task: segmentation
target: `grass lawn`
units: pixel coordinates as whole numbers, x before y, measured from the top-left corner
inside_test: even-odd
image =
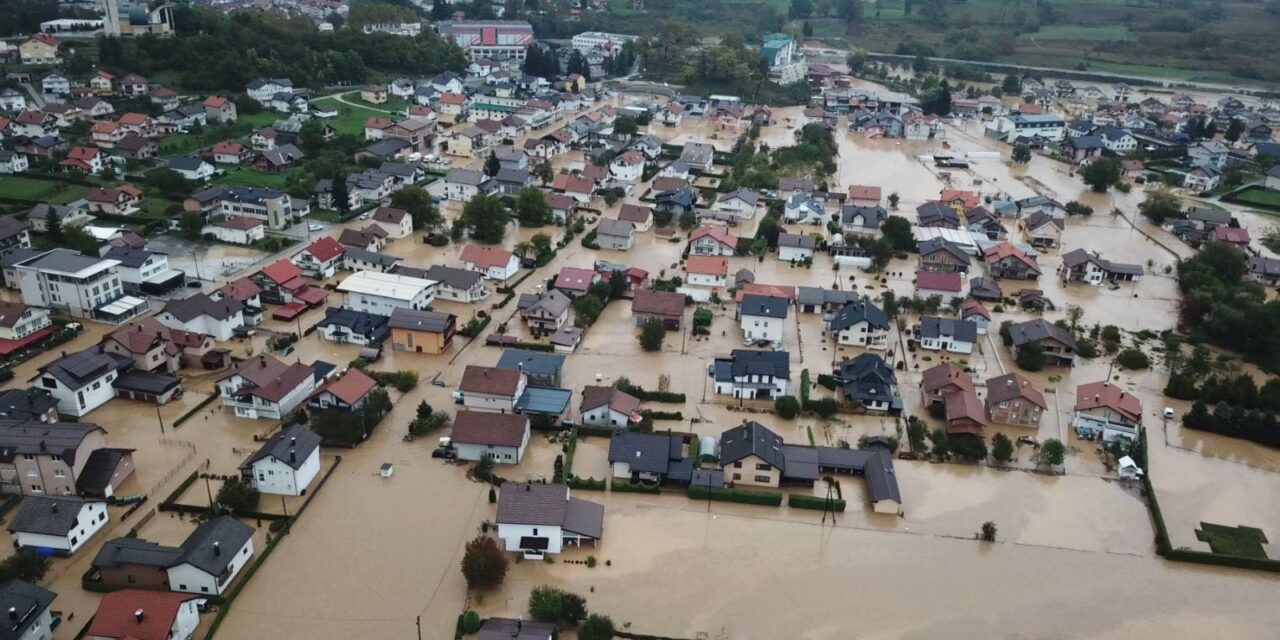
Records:
[[[363,137],[364,125],[369,118],[376,117],[391,119],[392,114],[385,113],[372,107],[367,108],[344,103],[331,98],[325,98],[312,102],[313,106],[323,104],[335,107],[339,113],[336,117],[321,119],[324,123],[334,128],[335,132],[340,135],[355,135]]]
[[[1123,41],[1129,39],[1129,31],[1127,27],[1120,25],[1092,26],[1076,25],[1050,25],[1042,28],[1038,31],[1033,33],[1025,33],[1018,37],[1023,39],[1046,40],[1101,41]]]
[[[216,179],[217,183],[284,190],[290,176],[301,169],[295,168],[278,173],[260,172],[248,168],[236,167],[228,168],[226,174]]]
[[[1269,542],[1261,529],[1243,526],[1231,527],[1209,523],[1200,522],[1200,528],[1195,531],[1197,539],[1207,543],[1214,554],[1239,556],[1263,559],[1268,559],[1262,544]]]
[[[346,97],[349,101],[372,110],[388,111],[395,112],[404,112],[409,106],[409,102],[403,98],[395,97],[389,97],[385,103],[379,104],[368,103],[360,99],[358,94]]]
[[[139,214],[141,217],[156,218],[167,218],[165,210],[175,207],[181,208],[181,203],[158,196],[153,196],[147,195],[143,199]]]
[[[1272,190],[1259,186],[1251,186],[1224,197],[1223,199],[1230,202],[1273,209],[1280,209],[1280,191]]]
[[[57,204],[65,204],[83,198],[88,194],[89,188],[81,185],[49,180],[41,180],[17,176],[2,176],[0,180],[0,195],[17,199],[52,203]]]

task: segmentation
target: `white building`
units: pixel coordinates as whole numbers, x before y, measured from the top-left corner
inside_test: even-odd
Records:
[[[503,281],[513,278],[520,269],[520,259],[513,253],[500,248],[476,245],[467,245],[459,255],[464,269],[481,272],[486,278]]]
[[[170,300],[156,317],[160,323],[172,328],[209,335],[220,341],[230,340],[234,336],[238,328],[245,326],[244,304],[236,300],[226,299],[215,300],[206,294],[198,293],[185,299]]]
[[[316,389],[315,372],[312,367],[299,363],[287,364],[269,355],[260,355],[239,363],[234,371],[219,380],[217,386],[223,405],[232,408],[237,416],[253,419],[281,419],[308,398]]]
[[[15,548],[33,548],[38,554],[43,550],[49,550],[58,555],[72,555],[109,522],[105,501],[80,499],[72,496],[53,497],[27,496],[23,500],[16,513],[8,525],[8,530],[13,534]]]
[[[715,359],[711,372],[714,379],[716,393],[744,399],[771,399],[788,394],[790,374],[788,351],[774,351],[734,350],[729,357],[719,357]]]
[[[200,609],[206,600],[196,595],[134,588],[130,588],[105,594],[84,636],[85,640],[147,640],[190,640],[200,622]],[[154,630],[154,635],[143,632],[139,627],[143,624],[139,617],[146,621],[146,630]]]
[[[686,284],[691,286],[719,288],[726,286],[728,272],[727,261],[724,257],[702,256],[696,256],[690,255],[686,262]]]
[[[338,289],[344,296],[344,308],[380,315],[388,316],[397,308],[420,310],[427,309],[434,299],[437,281],[401,275],[371,271],[360,271],[349,276],[339,284]]]
[[[62,310],[75,317],[119,321],[126,320],[146,310],[146,301],[125,296],[118,272],[119,261],[89,257],[68,249],[54,249],[14,265],[14,270],[23,301],[30,305]],[[118,301],[122,304],[110,306]]]
[[[230,516],[225,515],[200,524],[182,545],[183,557],[181,562],[167,569],[169,588],[174,591],[193,593],[219,595],[224,593],[251,558],[254,551],[252,537],[253,529]]]
[[[859,346],[869,349],[886,349],[888,345],[889,331],[888,319],[882,309],[865,299],[847,304],[834,314],[828,325],[829,331],[835,335],[837,343],[842,345]]]
[[[615,48],[619,49],[628,42],[634,42],[638,37],[634,35],[589,31],[572,36],[571,47],[584,54]]]
[[[1066,135],[1066,122],[1061,117],[1050,115],[1027,115],[1015,114],[995,118],[988,128],[998,134],[999,137],[1011,143],[1021,137],[1029,137],[1039,136],[1051,141],[1061,141]]]
[[[273,97],[280,93],[293,94],[293,84],[291,80],[287,79],[272,79],[260,78],[251,82],[248,86],[246,92],[249,97],[262,104],[267,105],[271,103]]]
[[[743,188],[719,197],[712,206],[712,210],[729,213],[743,220],[748,220],[753,217],[759,202],[759,194],[749,189]]]
[[[583,425],[623,428],[640,421],[639,407],[640,399],[612,387],[588,386],[583,388],[580,409],[581,420]]]
[[[205,226],[202,230],[202,235],[212,235],[219,241],[233,244],[246,245],[265,239],[265,223],[257,219],[242,216],[227,217],[217,223]]]
[[[496,518],[498,533],[507,551],[522,553],[525,558],[541,558],[548,554],[559,554],[568,546],[595,545],[602,535],[604,509],[602,505],[572,497],[568,486],[555,484],[509,483],[502,485],[499,497]]]
[[[530,433],[528,417],[523,415],[461,410],[455,414],[450,441],[460,460],[477,461],[487,458],[498,464],[518,464],[523,457]]]
[[[812,259],[818,242],[813,236],[801,234],[781,233],[778,238],[778,249],[777,258],[785,262],[803,262]]]
[[[164,295],[182,286],[185,280],[184,272],[170,268],[167,255],[139,248],[125,247],[113,247],[102,257],[119,262],[117,271],[125,289],[132,293],[141,293],[151,295]]]
[[[948,318],[943,318],[932,316],[921,317],[921,322],[917,329],[917,338],[922,349],[937,351],[944,351],[961,354],[971,354],[978,339],[977,326],[973,322]]]
[[[95,346],[57,359],[39,369],[39,375],[31,380],[40,388],[46,391],[58,402],[58,413],[81,417],[114,398],[115,392],[112,383],[118,378],[119,370],[132,363],[122,357],[118,358]]]
[[[452,169],[445,175],[444,194],[447,199],[462,202],[468,202],[478,194],[480,185],[484,182],[485,178],[484,174],[478,171],[469,169]]]
[[[465,369],[458,391],[462,397],[462,403],[469,409],[479,411],[505,413],[514,413],[515,406],[528,384],[528,376],[521,370],[468,365]]]
[[[0,174],[16,174],[28,170],[29,166],[29,162],[25,154],[8,151],[0,151]]]
[[[759,341],[767,341],[773,344],[782,344],[789,308],[789,301],[784,298],[747,294],[739,304],[738,312],[740,325],[746,344],[753,344]]]
[[[246,482],[262,493],[295,496],[305,495],[308,487],[320,471],[320,436],[301,424],[293,424],[274,435],[240,465],[241,474]]]

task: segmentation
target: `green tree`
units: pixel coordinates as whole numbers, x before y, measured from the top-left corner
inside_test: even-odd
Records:
[[[477,241],[486,244],[498,244],[502,242],[507,227],[510,221],[510,215],[500,200],[492,196],[482,194],[475,197],[465,204],[459,220],[464,226],[471,229],[471,237]]]
[[[51,565],[50,557],[38,554],[32,548],[22,548],[0,562],[0,583],[6,583],[13,580],[22,580],[34,584],[39,583],[44,577]]]
[[[150,170],[145,176],[144,182],[167,196],[181,198],[193,190],[192,183],[176,171],[165,167]]]
[[[813,28],[811,23],[807,20],[803,22],[802,29],[802,33],[803,37],[807,38],[811,38],[813,35]]]
[[[1143,370],[1150,367],[1150,362],[1148,356],[1141,350],[1134,347],[1130,347],[1120,352],[1116,358],[1116,363],[1122,367],[1129,370]]]
[[[483,589],[495,587],[502,583],[508,569],[508,560],[504,551],[492,537],[479,536],[466,543],[461,569],[469,589]]]
[[[1244,131],[1244,124],[1242,120],[1238,118],[1234,118],[1233,117],[1224,134],[1225,139],[1230,142],[1237,142]]]
[[[531,174],[536,178],[544,185],[546,185],[554,181],[555,176],[554,169],[548,161],[544,161],[534,164],[531,170]]]
[[[1170,190],[1163,188],[1157,188],[1148,190],[1143,201],[1138,207],[1141,214],[1154,224],[1160,225],[1171,219],[1180,219],[1185,217],[1180,199]]]
[[[1015,74],[1007,74],[1004,78],[1000,86],[1003,93],[1010,95],[1017,95],[1021,93],[1021,79]]]
[[[573,302],[573,307],[575,315],[574,323],[576,327],[585,329],[593,324],[603,310],[605,305],[603,301],[595,296],[589,295],[583,295]]]
[[[574,594],[549,585],[538,585],[531,590],[529,600],[529,614],[536,620],[544,622],[556,622],[574,625],[586,618],[587,613],[584,599]]]
[[[616,135],[633,136],[638,132],[639,126],[635,119],[629,116],[624,115],[616,118],[613,126],[613,130]]]
[[[794,19],[807,17],[812,14],[813,10],[812,0],[791,0],[789,11],[789,16]]]
[[[333,175],[330,193],[335,209],[344,217],[349,214],[351,209],[350,196],[345,177],[342,171],[338,171]]]
[[[1030,147],[1028,145],[1019,143],[1013,147],[1011,158],[1014,163],[1019,164],[1026,164],[1030,162],[1032,158]]]
[[[233,476],[225,481],[219,489],[216,498],[216,503],[221,506],[234,512],[244,513],[256,511],[260,500],[260,492],[237,476]]]
[[[652,352],[661,351],[666,332],[665,326],[661,320],[651,318],[641,325],[641,331],[638,339],[643,350],[647,352]]]
[[[483,169],[485,175],[491,177],[496,176],[501,168],[501,163],[496,156],[496,151],[491,151],[484,164]]]
[[[1065,460],[1066,449],[1064,444],[1059,440],[1051,438],[1044,442],[1041,446],[1031,457],[1032,462],[1038,466],[1057,466],[1062,465]]]
[[[544,233],[538,233],[531,237],[529,242],[533,249],[534,257],[540,257],[549,254],[552,249],[552,241],[550,236]]]
[[[185,211],[180,218],[180,224],[184,237],[191,240],[197,240],[201,238],[204,225],[203,215],[198,212]]]
[[[884,238],[888,240],[894,251],[909,251],[915,248],[916,244],[909,220],[900,216],[888,216],[882,226],[881,231]]]
[[[997,432],[992,439],[992,457],[998,462],[1002,464],[1007,464],[1013,460],[1014,447],[1011,439],[1003,433]]]
[[[46,232],[50,240],[55,244],[61,244],[64,239],[61,219],[57,214],[54,207],[51,205],[45,217],[46,228]]]
[[[615,635],[615,626],[610,617],[597,614],[592,614],[588,616],[579,629],[577,636],[578,640],[612,640]]]
[[[539,227],[550,223],[554,217],[550,206],[547,202],[543,191],[535,187],[526,187],[519,192],[515,204],[516,217],[522,227]]]
[[[408,212],[412,220],[414,230],[439,228],[444,222],[444,218],[427,191],[417,186],[406,186],[394,192],[391,198],[391,206]]]
[[[1093,191],[1101,193],[1106,191],[1120,180],[1121,175],[1118,161],[1108,157],[1103,157],[1094,161],[1081,172],[1082,179]]]
[[[1045,357],[1043,347],[1037,342],[1029,342],[1024,344],[1017,349],[1017,354],[1016,361],[1019,367],[1023,370],[1033,372],[1042,370],[1045,364]]]
[[[779,417],[790,420],[795,418],[799,413],[801,409],[799,400],[793,396],[788,395],[781,396],[775,400],[774,408]]]
[[[478,632],[482,625],[482,620],[480,616],[476,611],[469,609],[464,613],[462,621],[463,631],[468,634],[473,634]]]
[[[1075,216],[1088,217],[1095,213],[1093,208],[1078,201],[1072,200],[1065,205],[1064,208],[1068,216]]]
[[[948,447],[953,455],[964,460],[977,461],[985,460],[988,456],[988,451],[985,440],[981,436],[970,434],[956,434],[949,437]]]

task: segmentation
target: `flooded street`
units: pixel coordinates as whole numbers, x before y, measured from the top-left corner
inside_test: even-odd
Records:
[[[369,439],[355,449],[324,449],[327,463],[342,460],[295,526],[240,594],[221,625],[218,637],[292,640],[399,639],[428,638],[450,638],[457,615],[470,605],[485,615],[519,616],[532,586],[549,582],[584,595],[591,611],[605,613],[634,633],[730,640],[793,638],[1065,638],[1135,640],[1198,637],[1280,638],[1280,613],[1273,607],[1280,576],[1167,562],[1154,555],[1151,524],[1138,485],[1117,481],[1097,453],[1097,443],[1078,440],[1070,430],[1076,385],[1109,377],[1142,399],[1155,484],[1174,545],[1207,550],[1193,532],[1201,521],[1262,527],[1273,541],[1280,537],[1280,454],[1246,442],[1161,426],[1162,407],[1187,408],[1161,397],[1167,374],[1155,353],[1151,372],[1112,370],[1108,357],[1025,375],[1046,392],[1048,408],[1039,428],[993,427],[1011,437],[1060,438],[1071,448],[1063,475],[1032,474],[1031,447],[1020,447],[1011,468],[896,461],[905,514],[895,518],[870,511],[862,478],[840,477],[849,510],[824,526],[821,512],[691,500],[672,490],[660,495],[575,491],[574,496],[605,504],[604,535],[598,549],[571,549],[562,559],[598,558],[598,565],[513,561],[503,587],[470,600],[458,568],[464,546],[495,514],[486,485],[466,479],[464,467],[429,457],[441,432],[407,443],[403,437],[419,402],[453,413],[451,395],[466,365],[494,365],[501,351],[460,336],[440,356],[389,351],[372,369],[418,371],[420,384],[404,395],[392,391],[394,408]],[[1083,324],[1115,324],[1127,332],[1171,329],[1179,300],[1175,279],[1163,271],[1191,249],[1136,217],[1143,192],[1093,194],[1062,165],[1038,156],[1025,168],[986,158],[946,179],[917,157],[941,150],[941,141],[871,140],[846,132],[841,119],[838,185],[869,184],[902,196],[897,214],[915,220],[914,208],[949,185],[1003,198],[1041,194],[1094,206],[1092,218],[1068,220],[1061,249],[1038,256],[1045,276],[1035,283],[1058,307],[1044,318],[1064,318],[1068,304],[1083,307]],[[743,343],[731,302],[717,307],[708,337],[672,331],[658,353],[641,350],[628,300],[612,301],[566,362],[561,385],[575,390],[568,417],[577,418],[581,387],[628,379],[655,390],[662,375],[686,403],[645,403],[645,409],[682,412],[684,421],[658,421],[654,427],[714,436],[746,419],[760,420],[790,443],[854,444],[861,435],[898,435],[896,420],[874,416],[780,419],[765,404],[738,403],[714,394],[706,367]],[[106,427],[111,446],[135,448],[137,474],[123,493],[149,493],[152,501],[128,522],[129,527],[207,460],[209,473],[230,475],[275,423],[236,418],[214,401],[175,430],[173,422],[212,393],[220,372],[186,372],[183,400],[160,407],[117,400],[83,419]],[[832,269],[824,256],[808,269],[769,257],[729,257],[729,273],[750,268],[757,283],[912,294],[916,257],[892,261],[884,274]],[[638,233],[632,251],[588,250],[575,238],[515,291],[529,294],[564,266],[591,267],[598,258],[646,269],[654,277],[681,276],[686,233],[675,231],[674,242],[651,231]],[[806,368],[814,379],[861,350],[836,346],[823,333],[821,316],[791,311],[783,334],[795,385]],[[1053,275],[1064,252],[1081,246],[1118,261],[1149,265],[1141,282],[1115,290],[1063,284]],[[78,581],[98,547],[87,548],[70,561],[56,559],[50,587],[61,594],[54,606],[87,621],[100,596],[81,590]],[[972,355],[950,360],[973,369],[982,395],[986,379],[1015,369],[994,326],[1035,316],[1007,308]],[[935,353],[902,353],[895,329],[890,350],[907,413],[922,416],[919,372],[942,361]],[[563,445],[535,432],[521,464],[495,470],[512,481],[550,478]],[[458,265],[459,244],[432,248],[415,235],[391,243],[384,251],[411,266]],[[347,366],[360,349],[324,341],[315,333],[300,340],[292,358]],[[609,474],[607,439],[589,437],[576,444],[573,474],[601,479]],[[495,292],[482,303],[437,303],[464,323],[481,312],[494,314],[486,335],[516,313],[515,303],[493,309],[505,295]],[[1006,149],[967,124],[944,130],[953,152]],[[804,121],[801,109],[778,109],[761,140],[787,145]],[[159,513],[138,534],[165,544],[180,540],[191,524]],[[708,123],[689,119],[680,128],[650,127],[664,141],[710,140]],[[294,322],[264,321],[265,330],[288,332],[309,328],[324,316],[315,308]],[[503,244],[508,247],[542,232],[560,240],[564,228],[511,229]],[[50,351],[16,368],[15,387],[59,354]],[[267,337],[226,343],[241,358],[264,351]],[[109,328],[92,322],[67,352],[96,343]],[[988,520],[999,527],[997,544],[975,542],[974,533]],[[199,505],[210,490],[198,481],[181,499]],[[580,151],[557,158],[557,167],[580,166]],[[249,258],[228,250],[223,257],[201,257],[202,264]],[[750,237],[761,214],[730,233]],[[262,509],[297,508],[271,497]],[[63,625],[57,636],[70,638],[79,625]],[[383,462],[395,465],[392,478],[378,475]],[[451,220],[462,208],[450,202],[442,208]],[[721,136],[711,142],[727,151],[733,140]],[[627,202],[637,202],[647,187],[639,184]],[[517,318],[508,332],[528,335]],[[618,210],[594,201],[608,218]],[[1006,294],[1024,287],[1006,279]]]

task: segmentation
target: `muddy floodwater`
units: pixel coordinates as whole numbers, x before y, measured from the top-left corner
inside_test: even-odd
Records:
[[[603,539],[595,549],[572,549],[559,560],[597,559],[597,564],[513,562],[501,589],[469,595],[458,568],[465,544],[496,516],[486,485],[467,479],[464,466],[430,458],[440,433],[408,443],[403,436],[419,402],[452,413],[451,395],[467,364],[494,365],[500,351],[459,335],[444,355],[388,352],[374,369],[415,369],[422,382],[405,395],[392,391],[393,411],[359,448],[323,451],[332,476],[230,608],[218,637],[294,640],[401,639],[427,638],[451,638],[458,613],[471,606],[485,615],[520,615],[532,585],[553,583],[586,596],[590,610],[607,614],[633,632],[691,639],[768,640],[783,638],[1068,638],[1133,640],[1206,637],[1273,640],[1280,637],[1280,576],[1167,562],[1153,554],[1153,532],[1139,485],[1117,480],[1092,442],[1078,440],[1070,430],[1076,385],[1108,377],[1143,400],[1153,478],[1174,545],[1208,550],[1193,534],[1200,522],[1261,527],[1273,541],[1280,538],[1280,454],[1246,442],[1183,430],[1159,419],[1163,407],[1187,408],[1160,395],[1168,374],[1156,353],[1152,371],[1122,372],[1105,358],[1025,375],[1046,392],[1047,409],[1039,428],[991,427],[1011,437],[1061,438],[1071,449],[1062,475],[1034,474],[1030,446],[1020,446],[1009,468],[905,461],[895,463],[905,511],[901,517],[871,513],[860,477],[840,478],[848,511],[824,522],[821,512],[690,500],[674,490],[660,495],[575,491],[606,506]],[[1045,318],[1062,319],[1069,304],[1084,308],[1082,324],[1115,324],[1129,332],[1172,328],[1178,304],[1176,281],[1165,270],[1192,250],[1135,215],[1143,193],[1092,194],[1067,167],[1038,156],[1025,167],[1011,167],[1002,159],[978,159],[968,171],[941,172],[918,158],[934,152],[1009,151],[971,123],[947,125],[941,138],[926,141],[870,140],[846,132],[841,120],[837,184],[872,184],[901,197],[899,214],[914,220],[914,208],[950,186],[1002,199],[1042,195],[1087,203],[1097,211],[1090,219],[1068,221],[1060,251],[1083,247],[1114,260],[1145,265],[1143,280],[1114,290],[1059,283],[1060,250],[1040,254],[1041,288],[1058,307]],[[642,352],[628,302],[611,302],[564,365],[562,385],[575,390],[625,377],[645,387],[684,392],[685,404],[646,403],[644,408],[683,413],[683,421],[658,421],[654,427],[714,436],[746,419],[761,420],[789,442],[834,445],[868,435],[898,435],[894,419],[870,416],[781,420],[764,404],[736,403],[712,393],[707,366],[743,343],[731,302],[715,306],[709,337],[672,331],[659,352]],[[276,424],[236,418],[212,402],[175,429],[177,419],[214,392],[219,373],[186,371],[184,399],[162,407],[117,400],[83,418],[106,427],[112,446],[134,448],[138,473],[120,493],[148,494],[153,501],[69,560],[55,559],[49,586],[60,593],[55,607],[86,621],[100,596],[80,589],[80,577],[104,540],[138,526],[138,536],[172,545],[193,525],[165,514],[138,522],[195,469],[229,476]],[[833,268],[824,256],[807,269],[769,258],[730,257],[729,272],[752,269],[758,283],[912,294],[915,260],[894,260],[882,275]],[[577,237],[515,291],[529,294],[566,266],[590,267],[599,259],[643,268],[655,277],[681,276],[685,232],[670,236],[643,231],[630,252],[586,250]],[[831,344],[818,316],[793,310],[783,333],[795,383],[806,368],[815,377],[861,351]],[[889,352],[908,414],[923,415],[919,372],[945,360],[938,354],[904,352],[895,328]],[[496,471],[516,481],[549,479],[564,443],[536,432],[522,462]],[[986,379],[1012,370],[1011,356],[993,330],[971,355],[945,359],[973,370],[982,396]],[[384,250],[414,267],[458,263],[459,246],[433,247],[413,236],[393,242]],[[324,316],[318,308],[289,323],[267,319],[257,336],[226,343],[241,358],[264,352],[269,333],[305,330]],[[360,349],[323,341],[315,333],[302,339],[289,359],[346,365]],[[609,474],[608,440],[588,437],[576,445],[573,474],[601,479]],[[464,323],[483,311],[527,339],[512,304],[496,310],[497,292],[481,304],[437,303]],[[691,118],[679,127],[648,127],[665,141],[705,140],[728,150],[733,138]],[[773,146],[789,144],[806,120],[801,109],[779,109],[760,139]],[[228,268],[263,256],[224,248],[200,258],[202,268]],[[563,228],[512,228],[503,244],[509,248],[539,232],[562,238]],[[58,354],[50,351],[17,368],[16,386]],[[108,328],[90,323],[86,335],[58,350],[76,350],[96,342]],[[195,483],[180,497],[201,505],[217,487]],[[998,543],[976,543],[975,532],[988,520],[998,525]],[[296,513],[301,501],[269,498],[261,509]],[[556,158],[556,168],[581,168],[581,151]],[[1030,313],[1008,308],[993,321],[1030,319]],[[751,237],[759,216],[730,232]],[[80,624],[63,624],[57,637],[70,639]],[[592,204],[610,218],[621,205]],[[442,209],[451,220],[461,208],[449,202]],[[648,188],[642,183],[625,202],[635,202]],[[383,463],[395,465],[392,478],[378,474]],[[578,418],[576,393],[568,417]],[[1005,280],[1007,294],[1023,285]]]

